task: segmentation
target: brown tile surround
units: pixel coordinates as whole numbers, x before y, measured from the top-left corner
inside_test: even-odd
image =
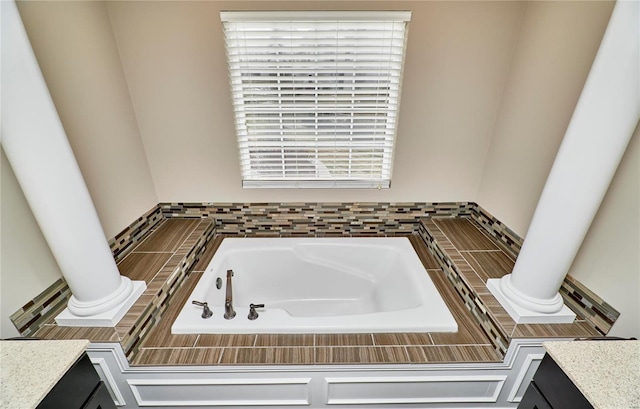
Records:
[[[515,262],[512,255],[505,251],[495,243],[495,238],[489,236],[484,229],[472,219],[441,219],[435,218],[422,221],[426,228],[450,261],[451,265],[445,265],[456,277],[448,277],[455,283],[466,288],[466,292],[480,301],[481,309],[488,317],[503,337],[505,342],[512,338],[590,337],[602,335],[584,320],[579,318],[572,324],[535,325],[529,324],[516,324],[504,309],[487,289],[485,285],[488,278],[499,278],[506,274],[510,273]],[[497,350],[503,348],[502,343],[496,345]]]
[[[140,342],[153,326],[153,322],[167,307],[168,301],[182,282],[186,273],[196,261],[208,238],[213,237],[213,222],[209,220],[185,220],[164,221],[154,225],[154,231],[123,257],[118,264],[121,274],[135,280],[144,280],[147,285],[146,290],[114,328],[66,327],[56,326],[53,316],[36,331],[33,336],[46,339],[88,339],[94,342],[120,342],[128,358],[136,352]]]
[[[417,236],[409,236],[411,241],[426,269],[458,323],[459,331],[455,333],[368,334],[242,334],[174,335],[170,333],[170,326],[189,296],[201,275],[200,271],[192,273],[174,296],[162,318],[142,343],[139,352],[132,359],[132,365],[200,365],[301,364],[386,363],[496,362],[502,359],[496,352],[455,291],[449,284],[421,239]],[[214,252],[207,248],[195,269],[204,269]],[[222,240],[217,236],[209,245],[217,248]]]
[[[274,221],[261,221],[242,227],[243,222],[275,204],[233,204],[216,207],[197,205],[193,207],[158,205],[110,242],[122,274],[147,281],[148,289],[115,328],[79,328],[57,327],[53,321],[58,304],[49,309],[28,304],[15,314],[25,331],[29,331],[29,320],[41,322],[34,326],[34,336],[52,339],[89,339],[95,342],[120,342],[132,365],[196,365],[391,363],[495,362],[501,360],[510,338],[582,337],[600,335],[595,326],[605,334],[617,317],[617,313],[598,297],[576,281],[566,279],[560,292],[580,309],[580,318],[574,324],[552,325],[516,325],[485,287],[487,278],[498,278],[510,272],[522,242],[520,238],[474,203],[465,203],[457,210],[450,204],[425,204],[397,205],[385,203],[368,208],[357,204],[323,205],[322,218],[308,218],[318,209],[312,204],[291,204],[281,208],[272,216]],[[223,239],[223,235],[247,235],[260,226],[254,235],[298,235],[296,217],[305,219],[306,236],[327,228],[325,235],[335,232],[342,236],[381,235],[387,223],[376,219],[375,234],[364,221],[368,211],[375,211],[378,218],[392,211],[394,218],[388,235],[420,233],[409,237],[425,267],[458,323],[458,333],[377,334],[327,334],[171,335],[170,326]],[[417,228],[410,226],[425,209],[432,216],[442,215],[448,218],[423,218]],[[215,236],[213,220],[207,216],[224,217]],[[185,209],[187,218],[165,219],[172,216]],[[47,298],[59,288],[69,290],[63,282],[46,294]],[[340,223],[347,222],[347,230],[339,230]],[[334,227],[332,217],[340,218]],[[276,222],[272,230],[267,224]],[[502,346],[495,340],[502,338]],[[203,214],[210,211],[218,214]]]

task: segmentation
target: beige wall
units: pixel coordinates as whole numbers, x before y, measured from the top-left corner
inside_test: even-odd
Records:
[[[498,117],[496,123],[476,199],[477,202],[521,236],[525,236],[539,197],[598,48],[612,10],[613,3],[603,2],[557,2],[529,2],[526,6]]]
[[[158,201],[477,201],[521,235],[525,234],[535,205],[593,59],[613,5],[609,2],[505,2],[355,1],[273,2],[239,1],[171,2],[53,2],[20,2],[20,10],[108,237],[112,236]],[[231,9],[313,9],[406,9],[412,11],[392,186],[389,190],[286,190],[242,189],[219,11]]]
[[[627,337],[640,337],[640,124],[639,124],[589,231],[570,269],[569,273],[622,313],[612,329],[611,335]]]
[[[57,280],[62,275],[54,258],[27,203],[3,150],[0,150],[0,280],[0,338],[18,336],[18,332],[9,319],[10,315]]]
[[[524,236],[540,193],[599,44],[614,3],[608,2],[554,2],[320,1],[88,2],[31,1],[18,4],[38,59],[108,237],[112,236],[159,201],[475,201]],[[387,190],[242,190],[219,14],[220,9],[308,9],[315,6],[325,9],[404,9],[414,11],[410,30],[392,188]],[[631,252],[620,253],[619,236],[638,253],[637,239],[620,214],[638,214],[637,191],[637,134],[598,216],[570,272],[624,313],[614,330],[621,333],[639,332],[629,321],[638,321],[638,265]],[[22,198],[13,198],[20,188],[7,175],[8,163],[2,162],[2,327],[10,313],[61,275]],[[616,255],[615,272],[596,267],[609,251]],[[4,257],[14,247],[23,252],[29,249],[29,256]],[[16,296],[16,306],[5,307],[7,297]],[[635,185],[635,203],[629,199]]]
[[[166,201],[459,201],[474,200],[484,164],[484,157],[493,129],[523,6],[521,2],[430,2],[426,1],[360,2],[251,2],[108,2],[108,9],[159,200]],[[412,11],[392,187],[388,190],[242,190],[221,23],[218,15],[221,9],[404,9]]]
[[[137,125],[121,63],[104,2],[52,2],[19,2],[19,9],[35,53],[96,208],[107,238],[112,237],[157,203],[157,198]]]

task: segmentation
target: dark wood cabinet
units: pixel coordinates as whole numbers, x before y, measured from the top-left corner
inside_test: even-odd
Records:
[[[75,409],[115,409],[115,405],[108,392],[104,384],[100,379],[86,353],[84,353],[67,372],[40,403],[37,408],[40,409],[58,409],[62,408]]]
[[[593,409],[593,407],[579,390],[551,357],[547,354],[543,359],[517,409]]]
[[[552,409],[548,402],[536,386],[534,382],[531,382],[523,398],[518,407],[518,409]]]

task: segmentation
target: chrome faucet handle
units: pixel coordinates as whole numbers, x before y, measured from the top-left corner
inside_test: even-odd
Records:
[[[254,320],[258,318],[259,314],[257,313],[256,308],[264,308],[265,306],[265,304],[253,304],[252,302],[249,306],[250,310],[247,318],[250,320]]]
[[[203,311],[201,317],[204,319],[210,318],[213,314],[209,307],[207,302],[202,302],[194,300],[193,299],[192,304],[203,307]]]

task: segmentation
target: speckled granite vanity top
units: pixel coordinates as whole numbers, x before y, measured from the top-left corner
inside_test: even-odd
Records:
[[[640,408],[640,341],[584,341],[562,342],[546,342],[542,344],[548,353],[578,388],[595,409],[623,409]]]
[[[89,345],[89,340],[38,340],[34,341],[0,341],[0,408],[35,408],[83,353]]]

